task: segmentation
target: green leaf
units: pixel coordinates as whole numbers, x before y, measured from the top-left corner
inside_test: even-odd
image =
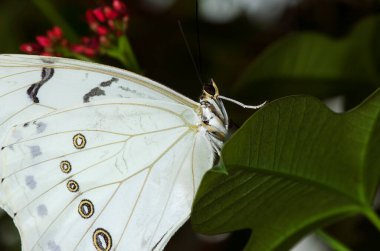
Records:
[[[320,97],[327,97],[352,91],[365,85],[373,91],[379,85],[378,56],[378,37],[379,17],[375,16],[365,19],[357,24],[346,37],[339,39],[331,38],[316,32],[300,32],[291,34],[279,40],[266,49],[262,54],[249,65],[235,85],[233,90],[238,98],[242,100],[252,98],[251,94],[254,93],[263,99],[280,97],[292,94],[308,94]]]
[[[292,96],[283,98],[270,103],[256,113],[239,129],[225,146],[222,153],[222,162],[228,175],[212,170],[205,175],[195,201],[192,216],[192,222],[196,231],[207,234],[223,233],[241,229],[252,229],[252,234],[246,250],[286,250],[308,232],[345,217],[357,214],[363,214],[378,221],[371,208],[372,201],[380,178],[380,155],[378,151],[380,143],[380,91],[378,91],[358,107],[344,114],[335,114],[316,98],[305,96]]]

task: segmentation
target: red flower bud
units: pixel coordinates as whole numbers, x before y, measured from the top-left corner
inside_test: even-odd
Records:
[[[91,57],[95,56],[97,51],[91,48],[84,48],[84,51],[83,52],[86,56]]]
[[[93,48],[86,47],[85,45],[77,44],[78,45],[73,45],[71,48],[72,51],[79,54],[83,54],[87,56],[92,57],[96,55],[97,50]]]
[[[113,20],[117,18],[118,16],[118,12],[117,12],[110,7],[109,6],[105,6],[103,9],[103,11],[107,19]]]
[[[23,52],[30,54],[35,54],[40,53],[38,52],[42,49],[38,44],[34,43],[25,43],[20,46],[20,50]]]
[[[49,47],[51,44],[51,42],[49,38],[45,36],[37,36],[36,39],[39,45],[41,45],[43,47]]]
[[[93,11],[91,10],[87,10],[86,13],[86,19],[88,24],[91,25],[94,23],[97,23],[95,16],[93,15]]]
[[[121,2],[123,1],[117,0],[113,0],[113,8],[117,11],[122,14],[125,14],[126,12],[126,7],[125,3]]]
[[[84,46],[79,44],[75,44],[73,45],[72,45],[70,49],[72,49],[70,50],[76,53],[82,53],[83,51]]]
[[[97,33],[102,36],[107,35],[108,33],[108,29],[104,26],[98,26],[97,29]]]
[[[99,41],[98,37],[83,37],[82,39],[82,43],[86,46],[91,48],[98,49],[99,45]]]
[[[61,39],[63,34],[61,28],[56,26],[54,27],[50,30],[47,31],[47,35],[50,40],[59,40]]]
[[[105,22],[106,18],[101,8],[96,8],[98,9],[94,9],[92,12],[93,14],[97,19],[97,20],[101,22]]]

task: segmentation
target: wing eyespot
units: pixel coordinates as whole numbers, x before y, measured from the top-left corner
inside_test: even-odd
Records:
[[[67,183],[67,187],[70,192],[77,192],[79,189],[79,185],[76,181],[72,180],[69,180]]]
[[[85,199],[83,199],[80,203],[78,207],[78,211],[81,217],[85,219],[87,219],[91,217],[94,213],[94,207],[93,203],[89,200]]]
[[[85,147],[86,143],[86,139],[84,135],[79,133],[77,134],[73,137],[73,144],[75,148],[79,149],[83,149]]]
[[[95,247],[97,251],[107,251],[111,250],[112,244],[112,240],[111,236],[105,229],[99,228],[95,230],[93,236],[93,242]]]
[[[72,168],[71,163],[68,161],[62,161],[60,164],[60,168],[63,173],[67,173],[66,174],[71,172]]]

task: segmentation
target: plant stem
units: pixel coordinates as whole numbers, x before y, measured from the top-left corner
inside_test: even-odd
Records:
[[[331,248],[336,251],[352,251],[342,243],[334,238],[332,236],[321,230],[317,230],[316,233],[324,242],[326,244]]]
[[[69,40],[74,41],[78,40],[79,38],[77,34],[60,14],[60,13],[51,2],[52,1],[46,0],[32,0],[35,6],[39,8],[42,13],[49,19],[52,24],[52,25],[56,25],[60,27],[63,31],[65,35]]]
[[[366,210],[365,211],[364,213],[368,220],[373,224],[380,233],[380,219],[376,213],[370,208]]]

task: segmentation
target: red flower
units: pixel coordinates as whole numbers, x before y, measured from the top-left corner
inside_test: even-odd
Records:
[[[92,10],[87,10],[86,13],[86,19],[88,24],[90,25],[97,22]]]
[[[87,47],[81,44],[76,44],[71,47],[71,50],[76,53],[86,55],[84,56],[92,57],[96,55],[97,52],[98,51],[92,48]]]
[[[42,52],[42,48],[39,44],[35,43],[25,43],[21,45],[20,48],[21,51],[26,53],[29,54],[40,54]]]
[[[59,56],[60,54],[58,51],[62,48],[66,48],[68,44],[67,40],[63,38],[63,34],[61,28],[57,27],[53,27],[52,29],[47,31],[46,35],[42,35],[36,36],[36,42],[32,43],[26,43],[21,45],[20,48],[21,51],[29,54],[50,55],[54,55]]]
[[[98,26],[97,29],[97,33],[101,36],[107,35],[108,34],[108,30],[107,27],[103,26]]]
[[[94,38],[87,37],[83,37],[82,39],[82,43],[80,44],[75,44],[71,46],[71,51],[76,52],[74,53],[82,54],[89,57],[93,57],[94,56],[98,53],[99,49],[99,41],[97,38],[93,37]]]
[[[49,47],[51,46],[51,42],[49,38],[45,36],[38,36],[37,35],[36,40],[38,43],[39,44],[43,47]]]
[[[125,14],[126,12],[126,6],[122,1],[118,0],[113,0],[113,8],[117,11],[122,14]]]
[[[98,9],[94,9],[92,12],[94,16],[99,20],[97,21],[104,22],[106,21],[106,19],[105,15],[102,9],[100,8],[96,8]]]
[[[118,37],[124,34],[127,27],[128,20],[128,16],[126,12],[126,5],[122,1],[118,0],[113,0],[112,6],[107,6],[99,7],[95,9],[86,11],[86,18],[87,22],[92,30],[99,36],[111,36],[106,41],[112,41],[111,37],[114,36]]]
[[[61,28],[56,26],[46,32],[46,35],[41,35],[36,37],[36,42],[32,43],[25,43],[20,46],[20,50],[28,54],[55,55],[57,56],[61,54],[72,56],[68,51],[69,50],[74,53],[80,54],[91,57],[95,56],[102,51],[99,49],[116,46],[117,42],[116,38],[124,34],[127,28],[128,20],[127,8],[124,2],[120,0],[112,0],[112,6],[103,6],[93,9],[87,10],[85,16],[90,29],[96,34],[92,37],[83,37],[80,43],[74,44],[70,44],[68,40],[64,38]]]
[[[116,19],[118,16],[119,15],[117,11],[113,10],[111,7],[107,6],[106,5],[103,9],[104,13],[106,17],[109,21],[112,20]]]
[[[56,27],[54,27],[50,30],[47,31],[47,35],[50,40],[56,40],[54,41],[62,39],[63,33],[60,27],[54,26]]]

